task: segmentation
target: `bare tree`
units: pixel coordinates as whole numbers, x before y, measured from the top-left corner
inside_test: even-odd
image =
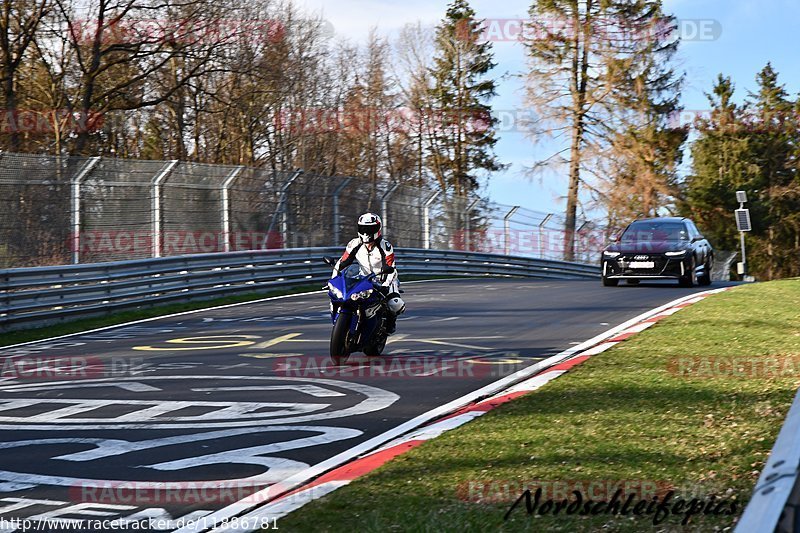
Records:
[[[51,0],[3,0],[0,10],[0,80],[6,115],[10,123],[9,148],[13,151],[19,151],[21,144],[20,132],[17,124],[18,100],[18,83],[17,74],[26,57],[27,52],[36,35],[43,18],[47,15],[51,5]]]
[[[538,127],[531,133],[535,140],[552,137],[562,141],[564,147],[537,165],[536,169],[554,165],[565,165],[568,169],[568,186],[565,221],[565,260],[574,259],[574,237],[581,186],[586,184],[583,174],[608,147],[610,127],[615,118],[631,110],[630,93],[635,83],[660,81],[636,76],[645,69],[648,58],[660,55],[659,51],[651,46],[654,38],[660,42],[665,31],[669,38],[671,22],[661,14],[661,0],[535,0],[530,10],[531,21],[527,30],[531,67],[528,77],[528,101],[540,115]]]
[[[54,47],[52,42],[39,47],[41,59],[62,95],[69,111],[81,117],[108,115],[116,111],[131,111],[155,106],[166,102],[192,80],[206,75],[213,66],[211,59],[225,40],[205,38],[219,22],[224,2],[211,3],[207,0],[99,0],[84,11],[76,0],[53,0],[56,15],[50,39],[61,39],[61,47]],[[80,128],[75,136],[73,153],[86,152],[93,128]],[[171,71],[174,76],[171,84],[163,90],[155,91],[153,81]],[[179,62],[184,68],[175,68]]]

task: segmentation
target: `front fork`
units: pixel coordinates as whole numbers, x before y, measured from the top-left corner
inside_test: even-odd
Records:
[[[360,307],[351,310],[352,314],[357,317],[357,319],[355,331],[352,331],[352,325],[350,329],[352,334],[358,335],[361,331],[363,329],[364,319],[365,318],[363,309]],[[338,303],[330,302],[330,310],[332,322],[334,325],[342,309],[342,305]]]

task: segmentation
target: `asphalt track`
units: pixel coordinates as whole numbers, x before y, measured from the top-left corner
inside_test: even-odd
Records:
[[[0,531],[11,531],[20,524],[9,519],[64,519],[121,520],[128,525],[150,518],[150,529],[173,530],[187,520],[197,519],[348,449],[417,416],[603,332],[643,312],[702,289],[681,289],[670,283],[604,289],[598,281],[459,280],[404,284],[407,310],[381,359],[357,358],[344,367],[332,367],[327,358],[330,324],[327,295],[318,293],[197,312],[60,339],[0,350]]]

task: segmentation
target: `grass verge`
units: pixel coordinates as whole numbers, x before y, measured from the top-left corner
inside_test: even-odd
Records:
[[[472,422],[424,444],[365,477],[278,521],[281,531],[471,531],[721,531],[731,528],[747,501],[800,382],[800,367],[787,362],[800,360],[800,280],[790,280],[740,287],[691,306],[609,351],[595,357],[537,391],[501,407]],[[596,516],[527,514],[523,504],[504,522],[504,515],[525,486],[559,498],[573,490],[585,488],[584,497],[610,498],[619,483],[650,502],[650,488],[659,486],[661,495],[674,486],[677,498],[724,501],[738,505],[734,515],[698,515],[682,526],[683,514],[670,516],[655,527],[652,515],[622,517],[602,514]],[[745,373],[731,375],[732,363],[741,364]],[[762,366],[769,361],[783,361],[778,367]]]

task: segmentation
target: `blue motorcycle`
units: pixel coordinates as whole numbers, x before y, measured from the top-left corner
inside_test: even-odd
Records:
[[[364,275],[356,263],[344,269],[339,275],[329,280],[327,287],[331,301],[331,315],[333,326],[330,343],[330,357],[336,365],[345,363],[352,353],[361,351],[368,356],[380,356],[385,347],[387,339],[386,316],[388,310],[386,306],[386,295],[388,290],[377,282],[375,273]],[[333,267],[336,263],[336,259],[324,256],[324,261]],[[389,274],[394,271],[394,267],[386,267],[380,274]]]

